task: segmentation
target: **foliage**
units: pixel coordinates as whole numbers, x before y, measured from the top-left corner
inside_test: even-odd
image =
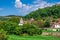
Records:
[[[20,17],[14,17],[14,16],[10,18],[6,21],[15,22],[13,23],[18,23],[20,19]]]
[[[40,30],[39,27],[35,26],[37,25],[29,24],[24,24],[24,25],[19,27],[18,29],[17,27],[16,33],[19,35],[25,34],[32,35],[39,34],[39,36],[42,32],[41,28]]]
[[[42,8],[42,9],[39,8],[38,10],[34,11],[33,11],[29,14],[25,16],[25,18],[29,18],[27,19],[32,18],[36,19],[46,17],[51,17],[52,16],[54,18],[60,18],[60,5],[55,5],[51,7]]]
[[[2,27],[3,30],[4,28],[4,31],[7,31],[7,34],[14,34],[14,32],[16,28],[17,27],[19,26],[15,23],[11,22],[3,22]]]
[[[6,33],[2,28],[0,31],[0,40],[7,40],[8,37],[7,37]]]
[[[42,32],[40,28],[39,30],[39,27],[33,24],[27,23],[29,24],[25,24],[21,26],[17,26],[19,25],[16,23],[6,21],[1,24],[1,26],[2,24],[1,29],[5,29],[3,30],[7,32],[7,34],[12,34],[21,35],[26,34],[30,35],[41,34]]]
[[[3,21],[0,21],[0,29],[2,29],[2,27]]]
[[[35,36],[21,36],[13,35],[9,35],[9,36],[8,40],[60,40],[60,38],[58,37],[54,37],[56,36],[52,37],[54,36],[39,36],[41,35]]]
[[[50,27],[50,19],[48,17],[45,21],[44,26],[45,27],[47,28]]]

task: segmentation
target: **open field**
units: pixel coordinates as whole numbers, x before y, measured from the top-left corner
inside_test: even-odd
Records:
[[[19,36],[13,35],[9,35],[9,36],[8,40],[60,40],[60,38],[51,36]]]

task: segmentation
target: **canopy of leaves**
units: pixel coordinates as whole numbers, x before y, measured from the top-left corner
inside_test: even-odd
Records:
[[[55,5],[51,7],[48,7],[40,9],[40,8],[37,10],[32,12],[25,16],[25,18],[29,18],[27,19],[31,18],[38,19],[38,18],[51,17],[52,16],[54,18],[60,18],[60,5]]]

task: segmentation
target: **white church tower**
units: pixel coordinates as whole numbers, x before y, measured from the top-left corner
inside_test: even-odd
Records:
[[[21,17],[19,24],[17,25],[20,25],[18,26],[23,25],[23,23],[24,23],[22,18]]]

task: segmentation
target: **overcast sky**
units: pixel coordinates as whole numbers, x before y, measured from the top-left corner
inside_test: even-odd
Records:
[[[60,0],[0,0],[0,16],[13,15],[18,15],[23,16],[27,14],[32,11],[39,9],[37,8],[42,8],[50,6],[57,4],[60,4]]]

